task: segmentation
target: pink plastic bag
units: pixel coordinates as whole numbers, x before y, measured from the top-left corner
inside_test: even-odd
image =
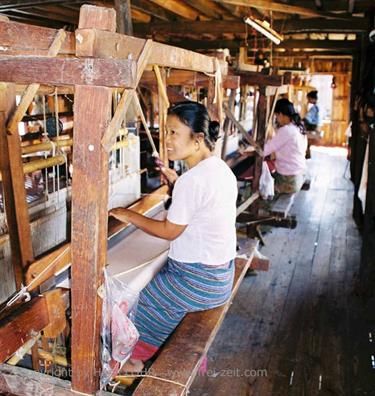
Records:
[[[139,334],[135,326],[132,321],[128,317],[128,304],[125,300],[119,304],[114,303],[112,310],[112,358],[118,362],[122,363],[126,359],[129,357],[139,337]]]
[[[105,389],[106,385],[110,382],[113,377],[117,375],[119,370],[122,366],[129,358],[139,338],[139,334],[133,322],[135,315],[139,294],[133,291],[123,283],[114,277],[109,276],[105,270],[105,277],[102,316],[102,328],[101,335],[102,345],[101,358],[102,368],[100,380],[100,385],[101,389]]]

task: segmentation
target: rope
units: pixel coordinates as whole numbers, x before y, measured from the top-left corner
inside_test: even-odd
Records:
[[[21,285],[21,289],[7,302],[6,307],[8,307],[12,306],[15,302],[24,297],[26,297],[25,301],[24,302],[30,301],[31,297],[29,291],[28,293],[28,289],[46,273],[53,265],[56,262],[68,251],[69,247],[66,247],[56,258],[37,275],[27,286]]]
[[[148,374],[130,374],[128,375],[117,376],[114,378],[118,379],[135,378],[143,377],[141,378],[150,378],[158,380],[165,382],[171,383],[175,385],[177,385],[183,388],[183,390],[181,394],[180,393],[181,396],[188,393],[189,391],[187,385],[184,384],[179,382],[160,377]],[[115,393],[114,392],[117,387],[121,382],[121,380],[120,380],[115,383],[113,390],[112,388],[112,393]]]

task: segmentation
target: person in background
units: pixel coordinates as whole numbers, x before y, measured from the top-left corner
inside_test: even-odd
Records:
[[[276,157],[275,162],[276,171],[273,175],[275,179],[275,190],[279,193],[293,193],[300,190],[304,182],[304,177],[306,165],[306,161],[305,157],[307,146],[307,140],[303,124],[299,115],[295,110],[293,104],[287,99],[284,98],[277,101],[274,110],[277,128],[275,136],[270,140],[266,142],[264,149],[264,155],[265,157],[273,153]]]
[[[169,161],[184,160],[188,167],[188,171],[178,177],[175,171],[167,168],[162,168],[163,175],[173,184],[172,202],[165,220],[156,220],[123,208],[112,209],[109,214],[122,222],[130,222],[147,233],[171,241],[167,263],[140,294],[135,323],[141,336],[129,360],[122,370],[134,372],[142,370],[144,362],[152,357],[188,312],[207,310],[224,304],[230,298],[234,274],[234,259],[236,255],[236,232],[235,225],[236,215],[237,181],[230,168],[219,158],[213,155],[214,146],[219,134],[219,124],[215,121],[210,121],[207,110],[201,103],[188,101],[176,104],[168,110],[166,143]]]
[[[308,103],[311,104],[304,118],[304,124],[306,131],[318,131],[318,130],[320,126],[320,115],[319,108],[317,104],[318,98],[318,92],[315,90],[308,92],[307,97]]]
[[[318,98],[318,92],[315,90],[308,92],[307,97],[309,108],[303,120],[305,128],[309,135],[308,142],[308,146],[306,154],[306,158],[311,158],[311,154],[310,147],[313,142],[321,137],[320,130],[321,121],[319,108],[317,104]]]

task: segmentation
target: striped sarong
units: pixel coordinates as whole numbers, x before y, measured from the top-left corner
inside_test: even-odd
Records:
[[[139,340],[132,354],[133,359],[147,360],[155,353],[173,331],[188,312],[202,311],[223,305],[230,298],[234,274],[234,260],[220,266],[211,266],[198,263],[182,263],[169,258],[167,263],[149,284],[141,292],[136,313],[135,324],[140,334]]]

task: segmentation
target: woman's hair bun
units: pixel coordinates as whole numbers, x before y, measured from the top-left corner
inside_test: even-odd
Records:
[[[212,142],[216,142],[218,140],[220,131],[220,124],[216,121],[210,121],[209,126],[209,135],[210,139]]]

